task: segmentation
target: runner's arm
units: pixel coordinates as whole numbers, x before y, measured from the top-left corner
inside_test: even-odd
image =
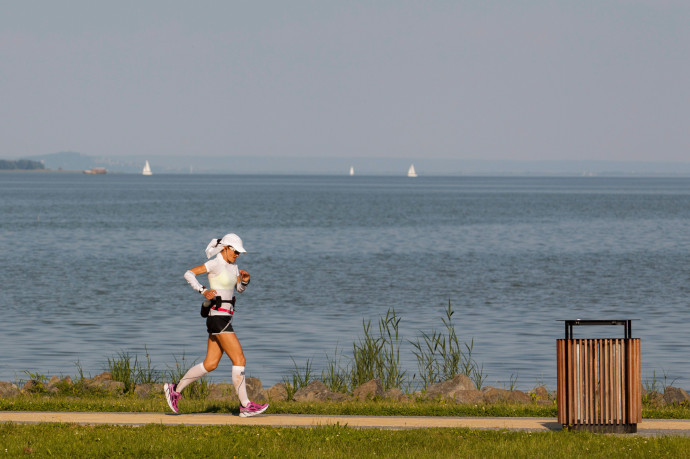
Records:
[[[197,275],[207,273],[206,265],[199,265],[185,272],[184,277],[193,289],[200,293],[208,299],[214,298],[217,292],[214,290],[209,290],[199,282],[196,278]]]

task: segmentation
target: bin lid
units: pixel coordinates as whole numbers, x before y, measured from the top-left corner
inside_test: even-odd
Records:
[[[622,325],[624,328],[624,335],[625,339],[631,338],[631,324],[632,320],[639,320],[637,319],[598,319],[596,320],[574,319],[572,320],[557,320],[565,323],[565,339],[572,339],[572,327],[575,326],[604,325]]]

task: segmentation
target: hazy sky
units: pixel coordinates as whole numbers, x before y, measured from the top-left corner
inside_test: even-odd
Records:
[[[686,0],[426,1],[201,1],[22,1],[0,0],[0,158],[42,154],[68,150],[94,155],[225,155],[441,158],[550,160],[582,159],[690,161],[690,3]]]

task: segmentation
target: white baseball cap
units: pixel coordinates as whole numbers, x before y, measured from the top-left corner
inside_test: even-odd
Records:
[[[233,233],[226,234],[221,240],[220,244],[224,246],[230,246],[237,251],[241,253],[247,253],[243,246],[243,243],[240,237]]]

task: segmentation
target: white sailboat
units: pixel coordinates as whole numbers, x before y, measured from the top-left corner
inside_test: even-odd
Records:
[[[416,172],[413,164],[412,164],[409,169],[407,175],[409,177],[416,177],[418,176]]]
[[[351,165],[349,172],[349,175],[352,176],[354,175],[354,169]]]
[[[142,175],[147,176],[153,175],[152,174],[152,173],[148,160],[146,160],[145,165],[142,171]]]

